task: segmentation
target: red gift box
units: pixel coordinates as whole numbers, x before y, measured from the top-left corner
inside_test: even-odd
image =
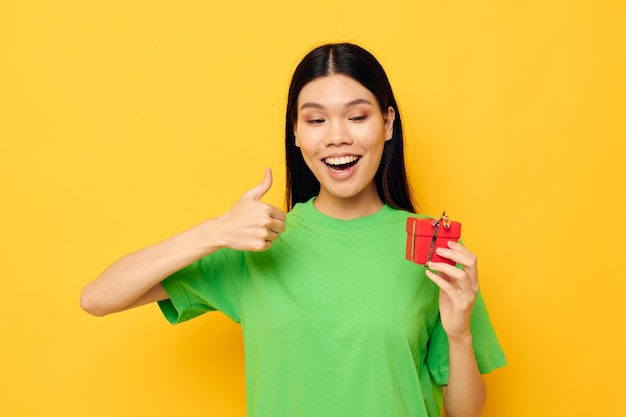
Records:
[[[444,262],[455,266],[454,262],[437,255],[436,248],[441,247],[447,248],[447,241],[458,241],[460,237],[461,223],[448,220],[445,211],[439,219],[429,218],[417,218],[411,217],[407,218],[406,229],[407,234],[406,251],[406,259],[421,265],[425,265],[428,261],[439,262]]]

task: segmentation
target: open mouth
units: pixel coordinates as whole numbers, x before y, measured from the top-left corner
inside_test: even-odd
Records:
[[[328,166],[331,171],[335,172],[339,172],[347,170],[354,166],[360,159],[360,157],[355,155],[348,155],[350,156],[334,157],[330,157],[323,160],[326,165]]]

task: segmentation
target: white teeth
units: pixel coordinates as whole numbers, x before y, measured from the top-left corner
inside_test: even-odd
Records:
[[[325,157],[324,162],[329,165],[342,165],[350,163],[355,161],[359,159],[359,157],[358,156],[350,155],[352,156],[332,157],[326,158]]]

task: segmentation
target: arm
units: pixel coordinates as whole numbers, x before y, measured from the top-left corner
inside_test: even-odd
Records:
[[[447,417],[468,416],[481,416],[486,399],[486,388],[478,369],[474,355],[471,336],[463,340],[449,341],[450,345],[450,369],[448,385],[442,387],[444,402]]]
[[[442,324],[448,338],[450,367],[448,385],[443,387],[444,408],[448,417],[479,417],[482,413],[486,398],[486,390],[476,362],[472,345],[472,336],[470,330],[470,319],[475,299],[478,292],[477,259],[475,255],[466,248],[455,242],[448,242],[448,248],[438,248],[437,253],[441,256],[447,258],[463,266],[463,270],[444,263],[436,263],[432,262],[428,265],[431,270],[426,271],[427,276],[440,288],[440,312]]]
[[[285,228],[285,214],[280,209],[259,201],[270,188],[273,180],[269,168],[262,183],[245,193],[227,213],[219,218],[211,219],[161,242],[125,256],[111,265],[97,278],[85,286],[82,292],[80,301],[82,309],[96,316],[101,316],[163,299],[168,297],[160,283],[163,279],[195,261],[221,248],[229,248],[240,250],[260,251],[267,250]]]
[[[107,268],[99,277],[85,286],[82,292],[80,302],[83,309],[93,315],[101,316],[167,298],[167,295],[160,283],[163,279],[201,257],[218,249],[217,245],[210,239],[211,226],[215,222],[210,220],[191,229],[174,236],[164,241],[125,256],[120,259]],[[203,239],[206,233],[207,238]]]

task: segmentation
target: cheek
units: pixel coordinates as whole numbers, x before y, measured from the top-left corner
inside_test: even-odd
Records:
[[[296,141],[297,145],[303,153],[309,154],[313,152],[316,152],[322,142],[323,135],[321,133],[321,129],[299,129],[296,133]]]
[[[311,165],[313,161],[317,159],[316,153],[315,149],[311,148],[309,143],[307,142],[301,142],[300,151],[306,163],[309,167],[310,168],[312,168]]]
[[[300,151],[303,158],[305,164],[309,171],[313,174],[315,178],[319,181],[319,172],[322,168],[322,165],[317,163],[321,160],[315,155],[315,152],[305,147],[300,147]]]
[[[297,146],[305,161],[309,166],[309,160],[312,159],[313,155],[315,151],[314,146],[312,146],[312,142],[308,136],[300,134],[296,136],[296,146]]]
[[[382,131],[373,133],[370,131],[368,135],[363,136],[363,145],[369,149],[373,152],[377,153],[381,152],[386,142],[385,137]]]

